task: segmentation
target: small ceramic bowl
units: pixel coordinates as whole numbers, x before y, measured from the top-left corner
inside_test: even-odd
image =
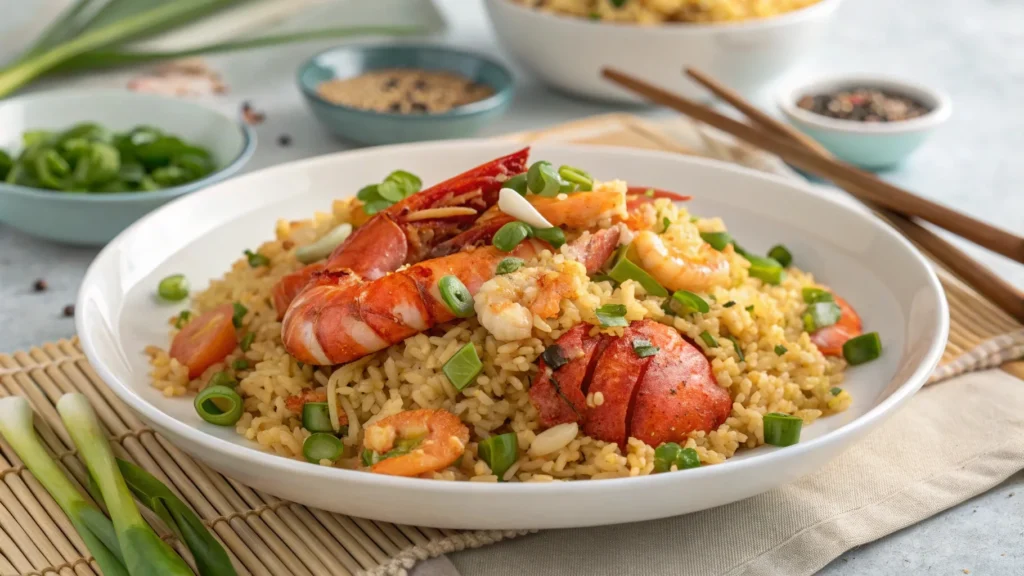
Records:
[[[867,169],[882,169],[898,164],[919,147],[936,128],[948,120],[952,111],[950,98],[940,91],[897,79],[877,76],[844,76],[813,81],[783,90],[778,96],[778,105],[790,123],[819,142],[840,159]],[[910,120],[881,123],[868,123],[830,118],[798,107],[797,103],[802,96],[824,94],[855,87],[874,88],[913,99],[928,109],[928,113]]]
[[[65,130],[79,123],[92,122],[117,132],[123,132],[140,125],[150,125],[209,150],[219,169],[202,179],[180,186],[149,192],[127,193],[73,193],[24,187],[0,182],[0,222],[32,235],[64,243],[80,245],[103,245],[143,215],[175,198],[225,179],[239,171],[255,151],[256,133],[248,126],[207,107],[183,100],[125,91],[98,90],[94,91],[50,92],[19,97],[0,102],[0,150],[20,151],[22,133],[33,129]]]
[[[300,88],[315,115],[326,128],[341,137],[359,143],[373,145],[429,140],[468,137],[505,112],[513,96],[513,79],[511,73],[503,66],[486,58],[470,53],[438,46],[412,45],[353,45],[334,48],[317,54],[300,67],[298,78]],[[317,91],[319,84],[333,79],[354,77],[370,71],[388,68],[406,68],[447,71],[459,74],[477,83],[491,87],[495,93],[491,97],[440,113],[409,114],[376,112],[333,103],[322,98]]]

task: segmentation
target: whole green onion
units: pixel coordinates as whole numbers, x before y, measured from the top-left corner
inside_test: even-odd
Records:
[[[27,400],[19,396],[0,398],[0,433],[33,475],[43,486],[69,518],[74,527],[104,574],[108,576],[127,576],[113,523],[94,505],[85,499],[68,478],[47,451],[33,429],[33,412]]]
[[[217,539],[213,536],[195,513],[169,489],[155,477],[140,467],[118,458],[117,463],[128,487],[139,502],[157,514],[164,522],[187,547],[193,555],[200,576],[234,576],[236,572],[226,552]]]
[[[438,289],[445,304],[452,313],[454,315],[459,318],[468,318],[474,316],[474,303],[473,298],[468,289],[459,278],[453,275],[446,275],[439,280],[438,285]]]
[[[57,410],[88,469],[91,476],[99,488],[114,526],[125,566],[131,576],[171,575],[192,576],[192,570],[142,519],[97,418],[85,396],[80,394],[66,394],[57,402]]]

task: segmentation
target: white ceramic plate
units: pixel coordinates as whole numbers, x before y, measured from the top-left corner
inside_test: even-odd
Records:
[[[166,399],[148,384],[145,345],[166,345],[167,319],[175,309],[154,299],[157,281],[172,273],[185,273],[197,290],[222,274],[243,250],[270,238],[277,218],[299,219],[328,208],[334,198],[355,193],[365,183],[378,182],[396,168],[410,170],[431,184],[514,149],[514,144],[482,141],[457,141],[377,148],[328,156],[276,167],[233,179],[176,201],[140,220],[108,245],[89,268],[79,296],[75,321],[86,355],[114,391],[168,439],[208,465],[240,481],[283,498],[345,514],[407,524],[465,528],[513,529],[582,526],[660,518],[717,506],[749,497],[814,471],[879,424],[914,393],[940,358],[948,328],[948,310],[939,282],[922,256],[905,240],[869,214],[799,184],[717,162],[663,153],[612,148],[536,145],[531,158],[581,166],[603,179],[617,178],[695,195],[690,207],[696,214],[721,216],[744,247],[761,253],[779,241],[789,246],[798,265],[832,287],[859,311],[868,330],[881,333],[885,354],[875,362],[849,370],[845,387],[856,399],[849,410],[806,427],[800,444],[784,449],[765,447],[743,452],[726,463],[690,471],[637,478],[545,484],[483,484],[398,478],[317,466],[260,451],[233,431],[204,423],[193,410],[191,398]]]

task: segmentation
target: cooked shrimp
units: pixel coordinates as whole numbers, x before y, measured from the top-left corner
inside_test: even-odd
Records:
[[[673,234],[685,234],[674,226],[664,237],[649,231],[642,231],[636,235],[633,241],[639,260],[638,264],[655,278],[661,285],[670,290],[687,290],[695,292],[706,292],[716,286],[727,286],[730,281],[730,264],[725,252],[720,252],[698,238],[698,242],[690,242],[685,238],[678,242]],[[726,250],[733,250],[732,246],[727,246]]]
[[[562,298],[572,298],[583,290],[582,278],[586,278],[584,266],[578,262],[566,261],[557,265],[557,269],[529,268],[493,278],[484,283],[474,298],[476,311],[480,322],[497,340],[508,341],[530,338],[534,323],[534,316],[544,319],[557,316]]]
[[[442,470],[455,462],[464,452],[469,439],[469,430],[455,414],[442,410],[422,409],[402,412],[384,418],[367,426],[364,435],[364,448],[372,452],[370,472],[400,476],[418,476],[425,473]]]

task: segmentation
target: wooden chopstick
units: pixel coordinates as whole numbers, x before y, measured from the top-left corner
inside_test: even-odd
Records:
[[[924,249],[934,258],[989,300],[1020,322],[1024,322],[1024,293],[995,274],[958,248],[928,229],[903,216],[884,209],[870,202],[864,204],[881,213],[883,217],[900,230],[904,235]],[[686,68],[686,74],[714,94],[741,112],[757,125],[780,136],[785,137],[826,158],[833,158],[831,152],[805,134],[771,117],[744,99],[737,93],[697,70]]]
[[[759,129],[725,116],[695,102],[612,68],[605,68],[602,72],[605,77],[655,102],[674,109],[776,155],[803,170],[834,181],[860,200],[869,201],[906,216],[916,216],[1017,262],[1024,263],[1024,239],[1001,229],[915,195],[855,167],[824,157],[774,133]]]

